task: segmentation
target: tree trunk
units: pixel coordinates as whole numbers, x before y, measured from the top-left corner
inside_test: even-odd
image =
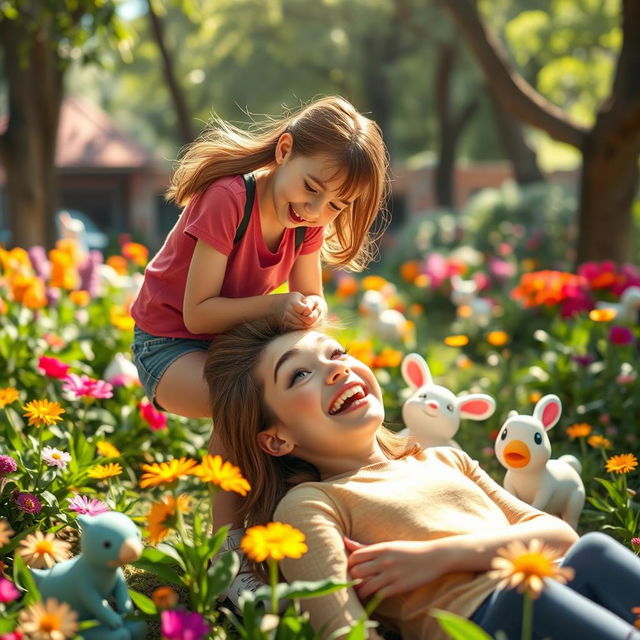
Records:
[[[538,165],[536,153],[526,140],[521,123],[504,110],[498,101],[494,99],[492,94],[492,106],[495,124],[504,152],[511,164],[516,182],[520,185],[526,185],[546,180]]]
[[[167,47],[164,35],[163,26],[160,18],[153,9],[153,0],[147,0],[148,6],[148,13],[153,36],[160,51],[162,60],[164,77],[173,102],[177,119],[178,131],[182,144],[186,144],[192,141],[194,137],[193,132],[192,120],[189,113],[184,92],[179,83],[174,70],[173,61]]]
[[[0,151],[6,174],[7,205],[12,236],[10,244],[27,248],[35,245],[52,246],[55,239],[54,217],[57,200],[55,165],[56,140],[63,92],[62,71],[55,47],[44,30],[32,31],[18,20],[13,21],[3,20],[0,24],[0,43],[3,48],[8,90],[9,111],[7,128],[0,141]]]

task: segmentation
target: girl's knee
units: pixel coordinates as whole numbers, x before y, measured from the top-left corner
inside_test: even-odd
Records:
[[[589,532],[581,537],[570,549],[566,555],[562,564],[574,567],[578,573],[588,567],[597,567],[601,562],[618,543],[612,537],[600,532]]]

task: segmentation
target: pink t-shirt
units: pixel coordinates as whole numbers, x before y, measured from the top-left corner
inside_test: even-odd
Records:
[[[201,194],[193,198],[184,210],[159,251],[146,268],[144,282],[131,310],[132,317],[142,330],[157,336],[203,339],[212,339],[215,334],[192,334],[186,329],[183,319],[183,300],[189,268],[197,240],[201,240],[228,257],[224,278],[220,293],[221,297],[248,297],[268,294],[287,280],[298,255],[315,252],[322,246],[324,227],[308,228],[304,241],[296,252],[295,245],[295,229],[286,229],[277,250],[273,252],[265,245],[262,233],[257,193],[254,202],[250,221],[241,240],[234,246],[233,241],[243,216],[247,193],[241,176],[237,175],[217,179]]]

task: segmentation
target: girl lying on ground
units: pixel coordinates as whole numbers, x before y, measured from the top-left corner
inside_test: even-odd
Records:
[[[301,559],[282,561],[282,570],[287,580],[361,579],[359,586],[305,602],[315,628],[326,634],[355,622],[364,613],[362,603],[377,593],[384,597],[373,615],[386,627],[398,631],[404,640],[446,638],[429,610],[436,607],[469,618],[493,635],[500,628],[511,638],[520,637],[522,597],[513,590],[496,590],[497,581],[487,574],[497,550],[513,541],[540,540],[566,558],[562,563],[575,569],[575,578],[566,585],[550,580],[534,607],[534,637],[591,640],[640,640],[640,631],[632,626],[632,607],[640,605],[640,559],[605,534],[588,534],[579,540],[571,527],[559,519],[536,510],[502,489],[462,451],[446,447],[422,451],[381,426],[384,416],[381,390],[370,368],[348,354],[336,340],[317,330],[290,331],[262,321],[242,326],[220,336],[211,346],[204,374],[210,388],[215,428],[253,488],[242,511],[248,526],[275,520],[289,523],[305,534],[309,550]],[[368,637],[380,638],[375,630]]]

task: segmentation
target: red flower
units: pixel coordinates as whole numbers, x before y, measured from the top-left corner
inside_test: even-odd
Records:
[[[150,426],[152,430],[160,430],[166,428],[167,424],[167,418],[165,414],[155,409],[152,403],[147,400],[143,400],[138,405],[140,412],[140,414],[144,421]]]
[[[627,346],[632,344],[634,340],[634,335],[632,331],[627,327],[618,325],[615,325],[610,328],[609,335],[609,339],[613,344],[621,346]]]
[[[51,378],[64,379],[67,375],[70,366],[53,357],[41,356],[38,363],[38,369],[45,375]]]

